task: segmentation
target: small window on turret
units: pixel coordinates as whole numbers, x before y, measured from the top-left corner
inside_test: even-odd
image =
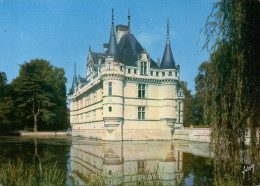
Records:
[[[165,76],[165,72],[162,72],[162,76],[164,77]]]
[[[169,75],[170,76],[172,76],[172,72],[170,70]]]
[[[153,71],[152,72],[151,70],[150,75],[153,76]]]
[[[130,74],[131,73],[131,69],[128,69],[128,73]]]
[[[175,77],[177,77],[177,72],[175,72]]]
[[[158,77],[159,76],[159,72],[156,72],[156,76]]]
[[[112,94],[112,82],[109,82],[108,91],[110,97]]]

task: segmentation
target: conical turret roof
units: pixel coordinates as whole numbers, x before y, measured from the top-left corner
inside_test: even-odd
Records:
[[[170,43],[169,34],[169,19],[167,22],[167,39],[165,48],[161,64],[160,68],[161,67],[163,69],[175,69],[176,67],[175,68],[175,63],[172,52]]]
[[[118,53],[117,43],[114,30],[114,21],[113,12],[113,8],[112,10],[112,25],[110,35],[109,43],[107,53],[107,55],[109,55],[117,57]]]
[[[74,65],[74,75],[72,84],[71,88],[69,92],[70,95],[74,93],[78,85],[78,83],[76,71],[76,62]]]

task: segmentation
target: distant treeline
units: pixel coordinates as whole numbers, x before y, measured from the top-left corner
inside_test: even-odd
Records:
[[[6,133],[13,130],[22,130],[28,128],[35,131],[42,130],[61,130],[69,127],[69,117],[66,100],[66,88],[65,84],[67,80],[64,75],[65,75],[64,69],[55,67],[50,64],[50,62],[43,59],[36,59],[23,63],[20,67],[19,76],[9,84],[7,84],[7,77],[5,72],[0,72],[0,133]]]

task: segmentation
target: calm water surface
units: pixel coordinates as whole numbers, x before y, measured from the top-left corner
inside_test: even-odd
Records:
[[[9,160],[14,161],[21,159],[28,164],[32,164],[40,160],[42,164],[52,164],[56,162],[59,167],[67,172],[67,185],[85,185],[86,178],[93,177],[97,174],[101,174],[106,175],[106,183],[113,183],[125,185],[129,185],[131,179],[137,180],[136,177],[146,171],[162,181],[164,185],[211,185],[213,182],[213,167],[212,162],[209,158],[208,147],[208,143],[191,143],[183,141],[141,141],[135,142],[131,141],[121,142],[106,142],[74,137],[46,138],[5,137],[0,137],[0,160]]]

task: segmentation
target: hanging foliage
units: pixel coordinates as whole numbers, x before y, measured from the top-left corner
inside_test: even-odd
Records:
[[[213,5],[213,9],[207,20],[204,31],[206,38],[205,48],[212,52],[210,58],[210,62],[206,72],[206,81],[204,89],[205,96],[204,109],[204,119],[206,123],[210,123],[212,128],[211,139],[211,146],[214,153],[215,173],[215,184],[219,185],[234,184],[258,184],[260,180],[259,169],[259,148],[258,144],[259,138],[259,70],[258,56],[259,48],[259,31],[258,27],[259,21],[259,2],[256,0],[242,0],[238,1],[230,0],[223,0]],[[254,170],[245,177],[242,173],[244,166],[249,166],[254,164]],[[246,133],[248,130],[250,134],[250,142],[247,148],[246,141]]]

